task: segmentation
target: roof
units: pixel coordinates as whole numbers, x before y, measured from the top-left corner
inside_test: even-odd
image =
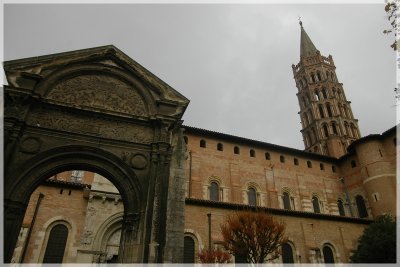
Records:
[[[397,125],[392,127],[381,134],[370,134],[356,140],[352,143],[351,143],[347,149],[348,152],[350,153],[354,150],[356,145],[367,141],[374,140],[382,140],[387,137],[391,134],[396,133],[397,126],[398,127],[400,127],[400,124]]]
[[[185,132],[199,135],[212,137],[233,142],[242,143],[246,144],[250,146],[255,146],[264,148],[270,151],[284,152],[312,159],[328,162],[333,164],[336,163],[336,158],[309,152],[293,148],[278,145],[260,141],[246,138],[232,135],[204,129],[194,127],[185,125],[184,124]]]
[[[301,31],[300,52],[300,56],[302,57],[305,56],[312,56],[318,53],[320,53],[319,52],[304,29],[301,22],[300,21]]]
[[[185,204],[201,206],[215,208],[227,209],[232,210],[253,210],[251,211],[261,210],[269,213],[275,215],[279,215],[295,217],[309,218],[326,220],[335,221],[341,221],[353,223],[366,224],[370,224],[373,220],[366,218],[358,218],[326,214],[310,212],[282,209],[263,207],[254,206],[242,204],[215,201],[199,199],[189,198],[185,198]]]
[[[49,185],[60,186],[64,186],[70,188],[81,188],[79,189],[89,188],[90,190],[91,186],[90,184],[89,184],[73,182],[68,181],[51,179],[46,179],[48,180],[45,180],[44,184]]]

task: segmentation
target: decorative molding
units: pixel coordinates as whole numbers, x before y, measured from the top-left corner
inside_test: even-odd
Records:
[[[35,154],[39,152],[42,144],[42,142],[39,138],[35,137],[25,137],[21,142],[19,150],[21,152],[29,154]]]
[[[28,124],[40,127],[70,132],[100,136],[104,138],[117,139],[125,141],[143,143],[147,144],[153,142],[153,130],[146,126],[119,121],[113,121],[100,118],[95,118],[76,114],[72,114],[53,110],[50,112],[47,110],[41,109],[33,111],[28,123]]]

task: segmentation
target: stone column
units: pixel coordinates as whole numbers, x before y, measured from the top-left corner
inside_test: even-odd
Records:
[[[120,246],[118,254],[119,254],[118,259],[120,263],[131,263],[135,262],[135,250],[139,224],[140,219],[140,215],[137,213],[125,213],[123,219],[121,235]]]
[[[163,258],[163,263],[181,263],[183,259],[184,222],[185,194],[185,180],[186,176],[185,169],[185,162],[187,157],[186,150],[186,145],[183,136],[184,129],[180,128],[175,131],[172,143],[174,148],[171,160],[169,186],[168,190],[167,209],[166,239]]]
[[[4,200],[4,263],[10,263],[12,258],[15,247],[22,224],[26,209],[27,205],[26,203],[19,202],[7,200]]]

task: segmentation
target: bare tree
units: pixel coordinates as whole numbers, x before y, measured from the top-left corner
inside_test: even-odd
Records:
[[[392,33],[394,34],[395,39],[391,46],[394,50],[397,50],[398,36],[398,25],[399,9],[398,9],[400,2],[399,0],[391,0],[386,2],[385,9],[386,14],[387,12],[387,17],[390,23],[391,28],[389,29],[384,30],[383,33],[387,34]]]
[[[287,241],[285,234],[285,225],[281,222],[279,222],[269,214],[264,211],[259,210],[255,212],[247,211],[238,212],[228,217],[225,223],[221,225],[221,230],[223,238],[223,245],[226,250],[237,256],[245,257],[248,263],[261,263],[275,259],[279,257],[281,253],[281,245]]]
[[[201,262],[202,263],[230,263],[230,261],[231,255],[228,253],[219,249],[203,249],[198,255]]]

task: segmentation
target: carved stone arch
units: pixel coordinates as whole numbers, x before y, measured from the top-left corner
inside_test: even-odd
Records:
[[[10,201],[15,201],[28,203],[31,194],[43,181],[52,176],[63,171],[74,169],[80,169],[88,171],[96,172],[110,180],[120,192],[124,205],[125,211],[130,212],[140,212],[143,191],[134,171],[124,162],[113,154],[99,148],[84,146],[71,145],[59,147],[45,151],[36,155],[25,162],[26,169],[17,169],[9,174],[15,179],[5,184],[5,192],[4,199]]]
[[[155,100],[148,89],[145,88],[141,81],[131,74],[120,68],[93,63],[91,64],[88,63],[84,64],[73,64],[56,70],[49,75],[36,86],[34,90],[37,95],[51,102],[56,102],[84,108],[105,110],[109,112],[116,112],[133,116],[143,117],[154,116],[156,113],[156,105]]]
[[[127,166],[123,161],[111,153],[98,148],[74,145],[76,146],[65,146],[52,149],[38,154],[33,157],[24,164],[26,168],[14,170],[8,177],[15,177],[6,181],[4,194],[5,212],[5,226],[9,230],[5,232],[5,238],[8,242],[5,251],[12,251],[15,245],[24,214],[31,194],[38,186],[42,182],[51,176],[66,170],[78,169],[95,172],[109,179],[120,192],[124,206],[124,229],[130,229],[128,233],[122,235],[121,242],[120,249],[132,247],[132,243],[136,240],[139,227],[144,224],[143,207],[143,192],[138,179],[132,169]],[[126,251],[121,253],[121,261],[126,262],[132,262],[134,256]]]
[[[112,215],[108,218],[100,225],[96,231],[96,232],[95,236],[93,240],[93,250],[95,250],[99,251],[103,249],[104,241],[106,239],[116,230],[119,228],[122,228],[123,212],[119,212]]]
[[[174,146],[180,132],[183,114],[188,104],[189,100],[115,47],[111,45],[38,57],[8,61],[3,63],[8,85],[4,85],[4,138],[4,193],[4,261],[10,262],[31,192],[43,181],[52,175],[64,170],[79,169],[95,172],[111,180],[120,192],[124,203],[123,228],[121,262],[161,262],[179,258],[179,248],[168,238],[174,235],[183,235],[183,227],[178,223],[167,230],[167,212],[169,207],[184,209],[184,195],[174,198],[168,198],[170,187],[180,188],[183,174],[177,174],[180,178],[169,182],[169,177],[181,162],[179,146]],[[98,92],[92,99],[93,92]],[[150,247],[150,243],[158,245]]]

